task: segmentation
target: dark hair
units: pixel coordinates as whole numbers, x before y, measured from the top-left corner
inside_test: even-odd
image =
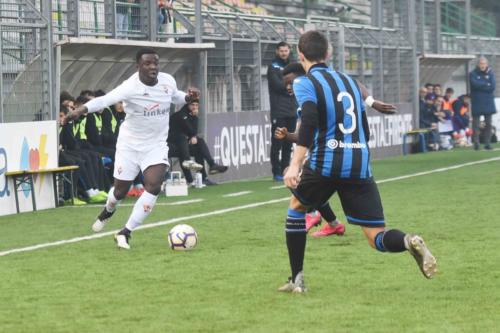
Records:
[[[72,95],[68,92],[66,91],[62,91],[60,94],[60,104],[67,100],[74,101],[74,99]]]
[[[106,92],[103,90],[101,89],[99,89],[94,92],[95,97],[100,97],[106,95]]]
[[[441,85],[439,84],[434,84],[434,87],[441,87]]]
[[[84,104],[88,102],[89,100],[88,98],[82,95],[81,95],[76,98],[76,103],[80,104]]]
[[[80,92],[80,96],[86,96],[84,95],[90,96],[94,96],[95,98],[95,93],[91,90],[90,90],[86,89],[88,90],[83,90]]]
[[[285,41],[281,41],[281,42],[277,44],[276,49],[279,49],[281,47],[288,47],[290,50],[290,45],[286,42]]]
[[[307,60],[312,61],[321,61],[325,60],[327,55],[328,49],[328,40],[323,34],[318,31],[309,31],[303,34],[302,34],[299,40],[298,47],[299,51],[303,54]]]
[[[426,87],[433,86],[434,88],[434,84],[430,83],[426,83],[425,86]]]
[[[454,89],[450,87],[446,89],[445,94],[452,93],[454,93]]]
[[[157,51],[156,50],[152,48],[146,47],[147,48],[142,48],[137,51],[136,56],[136,63],[140,63],[139,62],[143,55],[148,54],[153,54],[158,55]]]
[[[64,113],[65,115],[69,112],[68,108],[62,105],[60,105],[60,112]]]
[[[292,73],[297,75],[300,76],[305,75],[306,73],[303,67],[300,63],[289,63],[283,70],[282,75],[285,76]]]

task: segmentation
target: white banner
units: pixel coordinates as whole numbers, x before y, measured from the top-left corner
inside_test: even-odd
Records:
[[[6,171],[39,170],[58,167],[57,126],[56,121],[41,121],[39,122],[7,123],[0,123],[0,215],[16,214],[15,195],[15,190],[12,178],[7,179],[5,175]],[[46,174],[34,175],[34,189],[37,209],[55,208],[55,203],[52,174]],[[32,194],[30,188],[26,183],[20,187],[18,194],[20,211],[32,211]]]

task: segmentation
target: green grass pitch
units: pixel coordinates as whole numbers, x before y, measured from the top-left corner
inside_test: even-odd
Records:
[[[304,272],[309,292],[303,295],[281,294],[275,290],[285,282],[289,274],[288,258],[284,241],[284,222],[289,194],[286,189],[269,189],[279,184],[267,179],[230,183],[192,191],[187,199],[204,199],[188,205],[167,205],[186,198],[162,198],[146,222],[151,223],[213,212],[211,215],[183,220],[198,230],[199,246],[191,252],[177,253],[168,249],[167,234],[173,223],[136,231],[133,235],[130,252],[117,250],[111,236],[0,256],[0,332],[306,332],[498,332],[500,320],[500,200],[500,160],[486,162],[398,180],[381,182],[379,186],[388,226],[421,234],[437,258],[439,272],[433,280],[424,279],[410,254],[382,254],[370,248],[358,227],[348,225],[345,236],[308,240]],[[0,217],[0,252],[7,250],[91,235],[90,227],[101,207],[64,208]],[[372,163],[377,181],[396,177],[499,157],[500,151],[456,150],[394,158]],[[126,200],[108,225],[106,231],[121,228],[131,210],[132,200]],[[340,219],[345,220],[336,195],[331,202]],[[243,191],[252,191],[247,194],[227,198],[222,195]],[[224,213],[220,210],[236,208]]]

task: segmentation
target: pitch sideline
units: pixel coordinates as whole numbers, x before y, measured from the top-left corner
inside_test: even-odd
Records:
[[[289,200],[289,197],[276,199],[228,208],[209,212],[174,218],[167,220],[141,225],[136,230],[153,228],[197,218],[218,215],[230,212],[267,205],[281,202]],[[0,252],[0,257],[16,253],[35,251],[35,250],[83,241],[96,239],[111,236],[120,230],[118,229],[112,231],[74,238],[52,242],[39,244],[20,248],[16,248]],[[406,175],[384,179],[377,181],[378,184],[402,180],[410,178],[453,170],[469,166],[487,163],[496,161],[500,161],[500,157],[496,157],[454,165]]]

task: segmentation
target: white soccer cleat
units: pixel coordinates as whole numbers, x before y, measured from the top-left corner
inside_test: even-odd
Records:
[[[103,229],[105,225],[105,220],[104,222],[97,219],[92,226],[92,230],[97,233],[103,230]]]
[[[128,250],[130,249],[130,246],[128,242],[129,237],[125,236],[127,235],[115,234],[114,239],[115,237],[115,241],[119,249],[120,248]]]
[[[305,285],[303,272],[302,271],[297,274],[297,275],[294,282],[293,283],[291,277],[286,284],[279,288],[278,287],[278,291],[283,292],[299,293],[303,293],[307,292],[307,289]]]
[[[202,165],[191,160],[186,160],[182,162],[182,167],[189,170],[197,172],[203,169],[203,167]]]
[[[416,235],[407,234],[405,237],[405,242],[408,246],[408,250],[412,255],[415,259],[421,271],[425,277],[429,279],[433,277],[437,272],[437,262],[435,258],[430,251],[426,245],[424,241],[420,236]]]
[[[114,211],[112,212],[108,212],[105,207],[97,218],[97,219],[92,226],[92,230],[97,233],[98,232],[102,231],[106,223],[107,223],[114,213]]]

